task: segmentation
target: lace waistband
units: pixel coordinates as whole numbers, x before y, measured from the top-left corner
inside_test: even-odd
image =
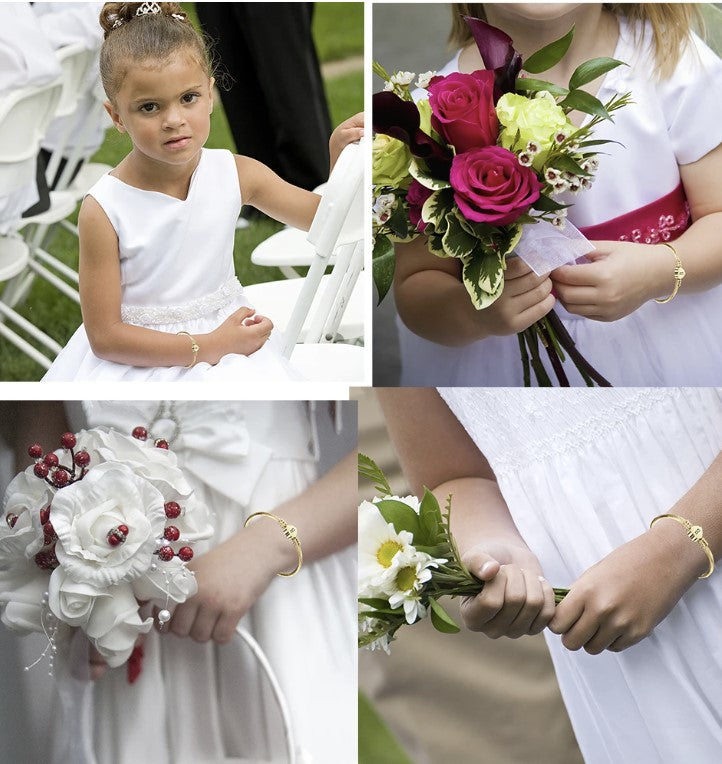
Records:
[[[144,326],[174,323],[191,319],[197,319],[224,307],[235,298],[243,295],[243,287],[235,276],[228,279],[223,285],[213,292],[180,304],[160,306],[145,306],[121,305],[121,317],[123,322]]]

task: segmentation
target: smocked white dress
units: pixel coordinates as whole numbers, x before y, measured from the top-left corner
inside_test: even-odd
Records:
[[[689,222],[678,166],[695,162],[717,147],[722,139],[722,60],[695,36],[670,78],[662,82],[655,81],[650,28],[640,30],[640,44],[635,44],[635,29],[620,16],[620,34],[614,57],[629,64],[608,72],[596,97],[605,102],[614,95],[631,92],[634,103],[615,113],[615,123],[600,122],[593,136],[621,142],[601,146],[600,165],[593,188],[565,201],[573,203],[568,218],[592,240],[625,238],[647,244],[672,240],[684,231]],[[614,385],[628,386],[689,385],[715,385],[722,379],[722,285],[705,292],[679,295],[667,305],[648,302],[623,319],[604,323],[569,314],[558,302],[555,309],[585,358]],[[416,336],[398,320],[403,386],[449,385],[522,386],[523,378],[517,336],[491,337],[460,348],[440,345]],[[585,384],[569,360],[564,366],[573,385]],[[439,74],[458,71],[458,55]],[[670,253],[670,287],[673,261]],[[614,220],[618,225],[600,226]]]
[[[696,482],[722,449],[722,389],[686,388],[591,390],[542,390],[445,388],[439,391],[495,472],[501,491],[519,531],[540,562],[546,578],[555,586],[565,587],[611,551],[647,530],[652,517],[665,512]],[[709,764],[719,760],[722,738],[722,573],[718,570],[708,579],[696,582],[647,639],[620,653],[607,652],[594,656],[564,649],[558,636],[544,631],[574,731],[587,764],[676,764],[685,761]]]
[[[118,236],[122,293],[121,317],[124,322],[172,334],[185,331],[194,336],[212,331],[239,308],[250,305],[234,272],[233,253],[235,226],[242,205],[236,165],[232,152],[224,150],[202,149],[201,157],[191,179],[187,198],[183,200],[159,192],[143,190],[127,184],[110,174],[103,176],[88,192],[102,207]],[[275,329],[267,343],[250,356],[235,354],[225,355],[216,366],[200,362],[190,369],[182,367],[135,367],[100,359],[93,354],[82,324],[45,374],[42,381],[68,381],[77,380],[167,382],[172,381],[260,381],[299,378],[280,353],[280,337]],[[189,340],[188,361],[192,357]]]

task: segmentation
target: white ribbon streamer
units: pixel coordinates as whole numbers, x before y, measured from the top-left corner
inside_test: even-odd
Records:
[[[593,245],[571,222],[567,221],[563,230],[544,220],[541,220],[535,224],[524,225],[522,236],[514,251],[532,270],[538,276],[543,276],[556,268],[569,263],[574,262],[595,249]]]

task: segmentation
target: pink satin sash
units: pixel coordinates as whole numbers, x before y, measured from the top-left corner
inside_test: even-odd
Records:
[[[673,191],[643,207],[599,224],[578,229],[590,240],[616,240],[647,244],[654,244],[673,240],[680,236],[691,224],[690,210],[681,182]]]

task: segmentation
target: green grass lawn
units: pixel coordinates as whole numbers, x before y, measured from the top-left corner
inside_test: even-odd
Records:
[[[314,19],[314,36],[321,61],[335,60],[360,54],[363,50],[363,3],[317,3]],[[44,281],[36,279],[28,297],[18,311],[63,346],[82,321],[79,307]],[[282,228],[281,224],[266,219],[255,223],[236,234],[234,257],[237,275],[242,283],[247,285],[283,278],[279,270],[252,265],[249,254],[258,243]],[[363,72],[359,70],[326,80],[325,85],[332,121],[334,126],[363,108]],[[31,381],[40,379],[43,370],[4,339],[0,337],[0,381]],[[109,129],[105,141],[92,160],[115,166],[130,150],[129,138]],[[212,118],[208,147],[235,149],[222,105],[217,101]],[[78,240],[64,230],[58,230],[47,249],[75,269],[78,264]],[[183,4],[193,17],[192,4]]]

